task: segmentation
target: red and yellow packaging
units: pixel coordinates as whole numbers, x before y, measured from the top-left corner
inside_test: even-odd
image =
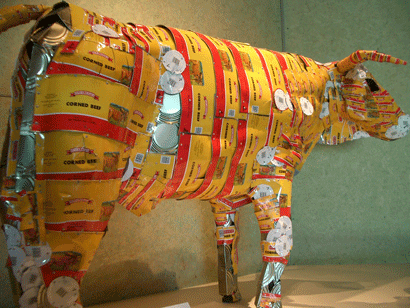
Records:
[[[213,138],[218,138],[215,141],[219,147],[219,157],[217,161],[215,170],[213,174],[211,183],[210,183],[208,188],[200,195],[198,197],[202,199],[210,199],[216,196],[223,188],[223,186],[227,180],[233,155],[234,155],[237,144],[237,134],[238,122],[236,119],[224,118],[221,125],[221,129],[218,136],[214,136]]]
[[[172,177],[176,156],[174,155],[168,155],[156,153],[147,153],[145,161],[144,161],[141,173],[149,177],[152,177],[156,174],[160,175],[162,179],[168,180]]]
[[[256,114],[249,114],[248,117],[246,132],[246,142],[243,153],[241,157],[235,173],[235,176],[233,184],[234,185],[232,191],[230,195],[235,195],[242,194],[247,191],[250,187],[250,181],[252,177],[253,171],[253,166],[255,159],[256,155],[259,150],[263,148],[266,138],[268,127],[269,121],[269,117],[264,116],[260,116]]]
[[[178,188],[177,193],[186,192],[192,192],[196,190],[200,187],[202,183],[210,162],[212,153],[211,144],[211,137],[202,135],[190,135],[189,144],[180,144],[179,148],[179,152],[188,151],[188,158],[184,175]]]
[[[74,272],[87,270],[101,241],[101,240],[105,233],[103,232],[67,232],[47,231],[46,239],[53,252],[50,261],[44,266],[51,271],[67,271]]]
[[[36,178],[41,180],[50,179],[68,180],[75,179],[106,179],[121,178],[127,161],[125,152],[127,145],[110,139],[83,133],[55,131],[36,135]]]
[[[114,201],[117,197],[121,183],[120,179],[116,180],[96,181],[38,181],[36,186],[38,207],[44,210],[46,219],[45,226],[47,230],[62,231],[104,231],[114,208]]]

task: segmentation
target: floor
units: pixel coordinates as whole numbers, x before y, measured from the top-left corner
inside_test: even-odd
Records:
[[[284,297],[283,302],[284,308],[302,307],[339,308],[383,308],[410,307],[410,264],[393,265],[344,265],[288,266],[283,276],[283,283],[282,288]],[[139,307],[162,308],[229,308],[244,307],[251,308],[255,289],[257,276],[253,274],[241,277],[239,285],[243,298],[241,302],[233,304],[222,304],[219,297],[217,284],[213,283],[191,288],[182,289],[177,291],[157,294],[124,301],[104,304],[90,307],[91,308],[131,308]]]

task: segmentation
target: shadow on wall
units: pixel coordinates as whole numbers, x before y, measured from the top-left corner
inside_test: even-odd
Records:
[[[118,301],[135,297],[140,296],[174,290],[178,289],[175,272],[164,270],[157,274],[152,272],[148,264],[133,260],[111,264],[102,270],[87,274],[83,281],[84,290],[94,290],[94,292],[82,292],[81,297],[82,301],[85,306],[100,304],[104,302],[114,301]],[[106,277],[111,277],[108,283]]]

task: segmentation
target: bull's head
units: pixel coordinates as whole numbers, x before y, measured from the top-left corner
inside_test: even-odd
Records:
[[[410,129],[410,116],[405,114],[395,102],[387,90],[386,90],[378,83],[370,72],[364,67],[362,63],[368,60],[379,62],[386,62],[405,65],[406,62],[397,58],[375,51],[371,51],[359,50],[342,60],[333,64],[330,73],[332,81],[328,82],[325,95],[328,99],[331,125],[323,135],[324,143],[329,144],[337,144],[349,140],[372,136],[384,140],[393,140],[406,136]],[[341,130],[337,132],[338,138],[336,136],[334,129]]]

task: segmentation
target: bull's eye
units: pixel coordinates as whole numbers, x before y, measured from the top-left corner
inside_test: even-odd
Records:
[[[376,92],[380,90],[380,89],[376,82],[372,79],[367,78],[365,79],[371,91],[372,92]]]

